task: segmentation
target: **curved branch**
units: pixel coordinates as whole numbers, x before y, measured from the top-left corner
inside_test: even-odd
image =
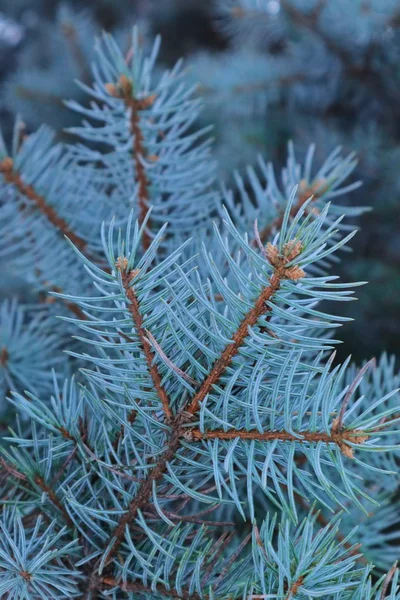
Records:
[[[72,231],[65,220],[59,216],[53,207],[48,205],[44,197],[35,191],[33,186],[25,184],[20,174],[14,170],[13,160],[9,157],[5,157],[0,163],[0,172],[3,176],[6,183],[15,186],[21,194],[27,198],[48,220],[52,225],[72,242],[80,251],[85,253],[87,246],[86,241]],[[87,320],[87,317],[80,307],[74,303],[63,300],[64,305],[81,320]],[[62,294],[62,290],[54,285],[51,290]],[[46,302],[52,302],[55,298],[47,298]]]
[[[61,513],[66,524],[70,529],[74,529],[73,523],[67,511],[60,500],[57,495],[54,491],[45,481],[40,475],[34,478],[34,482],[43,492],[47,494],[51,502],[58,510]]]
[[[146,479],[140,484],[137,495],[133,499],[112,533],[106,546],[108,549],[108,555],[104,565],[107,566],[111,563],[120,545],[125,534],[125,527],[137,516],[138,510],[143,509],[147,504],[152,493],[153,483],[162,477],[167,469],[167,465],[174,457],[181,443],[183,436],[183,431],[179,429],[173,431],[172,435],[165,450],[158,459],[157,463],[149,473]],[[97,572],[97,564],[93,568],[93,573]]]

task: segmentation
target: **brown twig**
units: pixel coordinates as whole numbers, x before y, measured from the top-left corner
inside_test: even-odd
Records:
[[[199,386],[199,383],[192,378],[183,371],[168,358],[157,341],[151,333],[147,329],[146,331],[147,339],[151,344],[157,352],[169,367],[180,376],[191,384],[195,386]]]
[[[138,275],[138,271],[126,271],[123,267],[123,259],[118,259],[117,266],[121,273],[122,283],[128,302],[128,309],[132,317],[143,353],[146,361],[151,378],[158,396],[160,398],[164,412],[169,421],[172,417],[172,413],[169,401],[168,395],[162,384],[162,379],[154,360],[154,356],[149,342],[146,336],[148,333],[145,328],[142,313],[141,315],[140,305],[132,284],[133,279]]]
[[[370,367],[376,367],[376,360],[377,359],[373,358],[364,365],[359,371],[353,382],[352,382],[347,391],[343,400],[340,411],[338,416],[335,420],[333,425],[335,430],[340,431],[343,429],[343,422],[346,410],[351,399],[354,393],[362,379],[364,375]]]
[[[138,511],[145,508],[152,493],[153,487],[153,482],[161,478],[164,474],[167,468],[167,464],[172,461],[181,443],[181,439],[182,431],[178,430],[174,428],[170,439],[165,450],[158,459],[156,464],[153,468],[139,486],[137,494],[130,503],[127,509],[112,532],[106,545],[108,554],[104,566],[108,566],[112,561],[120,545],[125,534],[125,527],[136,518]],[[97,565],[94,565],[93,573],[97,572]]]
[[[217,579],[214,584],[215,588],[222,582],[225,576],[229,569],[246,546],[252,535],[250,532],[242,541],[237,547],[230,557],[222,569]]]
[[[133,138],[132,156],[133,156],[135,171],[135,178],[138,185],[138,192],[139,214],[138,218],[140,226],[144,223],[149,207],[149,182],[143,160],[147,156],[140,120],[140,112],[151,107],[155,100],[155,95],[139,100],[133,95],[133,83],[125,75],[121,75],[117,85],[110,83],[105,86],[111,96],[122,99],[130,112],[130,132]],[[143,250],[147,250],[151,243],[151,237],[146,229],[142,237]]]
[[[29,199],[32,203],[48,220],[54,227],[71,240],[76,247],[81,251],[85,250],[87,245],[85,241],[71,230],[65,220],[58,215],[53,207],[49,206],[43,196],[36,192],[33,186],[25,184],[20,174],[14,170],[13,160],[9,157],[5,157],[0,163],[0,172],[3,176],[6,182],[15,186],[22,195]]]
[[[278,79],[271,80],[233,86],[231,89],[231,94],[243,94],[261,91],[267,91],[267,90],[290,85],[299,82],[306,80],[308,76],[306,73],[294,73],[282,77]],[[197,87],[197,91],[203,96],[210,96],[218,93],[216,89],[200,83]]]
[[[289,600],[294,597],[294,596],[297,592],[303,583],[304,581],[304,576],[300,576],[291,586],[287,593],[286,597],[285,595],[285,600]]]
[[[42,477],[38,475],[38,476],[34,478],[34,482],[43,492],[47,494],[51,502],[61,513],[65,522],[70,529],[73,529],[73,523],[67,511],[60,500],[57,495],[54,491],[45,481]]]
[[[87,245],[86,241],[72,231],[69,227],[66,221],[57,214],[54,208],[48,205],[44,197],[36,192],[33,186],[25,184],[20,174],[14,170],[13,160],[9,157],[5,157],[0,163],[0,172],[3,176],[6,182],[16,187],[18,191],[32,202],[32,206],[35,206],[48,220],[57,230],[70,239],[73,244],[83,253],[86,249]],[[87,320],[86,316],[80,307],[74,303],[63,300],[64,305],[81,320]],[[62,292],[61,288],[53,287],[52,291]],[[53,301],[53,298],[46,298],[47,302]]]
[[[396,561],[387,574],[383,583],[383,584],[380,596],[380,600],[385,600],[388,589],[391,581],[396,571],[398,562]]]
[[[40,90],[30,89],[24,86],[19,85],[15,89],[15,94],[20,97],[31,101],[37,101],[44,102],[52,104],[62,107],[64,104],[64,99],[60,96]]]
[[[285,442],[316,443],[320,442],[328,444],[335,444],[340,446],[347,441],[353,444],[362,444],[370,437],[362,431],[356,430],[351,430],[339,432],[332,432],[329,434],[321,432],[303,431],[298,432],[298,436],[285,431],[273,431],[261,432],[257,430],[232,430],[226,431],[218,429],[202,432],[198,429],[190,429],[190,436],[195,440],[204,440],[211,439],[230,440],[238,438],[242,440],[251,440],[264,442],[277,440]]]
[[[267,304],[276,292],[280,289],[281,283],[284,278],[284,267],[280,269],[276,269],[271,277],[269,285],[263,289],[256,301],[254,306],[245,316],[234,335],[232,337],[233,341],[226,346],[221,355],[214,364],[210,372],[201,385],[200,389],[194,396],[190,402],[187,409],[189,413],[194,414],[198,409],[200,404],[218,381],[225,370],[230,364],[232,360],[237,354],[249,334],[249,328],[254,326],[262,315],[272,310]]]
[[[36,485],[38,487],[46,494],[53,505],[62,515],[65,522],[69,528],[73,529],[73,523],[68,513],[56,493],[51,487],[40,475],[36,475],[32,480],[26,475],[17,470],[16,468],[8,464],[6,460],[2,457],[0,457],[0,463],[5,470],[7,472],[13,477],[21,481]]]

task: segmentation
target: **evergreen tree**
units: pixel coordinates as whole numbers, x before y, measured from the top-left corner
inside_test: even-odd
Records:
[[[75,144],[56,143],[46,125],[28,136],[17,120],[11,145],[0,148],[1,254],[11,274],[17,274],[26,302],[8,301],[2,306],[0,368],[7,405],[17,411],[1,446],[0,597],[13,599],[78,598],[217,600],[272,598],[284,600],[400,600],[399,574],[395,564],[399,546],[396,533],[385,526],[397,524],[399,390],[393,360],[385,356],[357,368],[348,361],[335,363],[336,328],[349,319],[329,312],[324,303],[352,301],[355,284],[336,281],[337,254],[347,249],[355,231],[347,219],[363,212],[337,202],[359,186],[352,178],[355,157],[332,152],[321,166],[313,167],[314,146],[299,165],[291,146],[281,181],[263,161],[244,178],[236,177],[236,188],[218,190],[207,130],[198,127],[199,101],[180,63],[166,71],[155,66],[160,43],[158,37],[150,48],[134,29],[128,52],[106,33],[97,45],[92,84],[80,83],[91,102],[69,102],[69,107],[85,116]]]

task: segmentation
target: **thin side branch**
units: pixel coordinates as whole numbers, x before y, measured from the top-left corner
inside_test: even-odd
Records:
[[[198,440],[216,439],[225,440],[230,440],[238,438],[242,440],[252,440],[265,442],[278,440],[285,442],[314,443],[322,442],[328,444],[337,444],[344,453],[343,446],[347,442],[354,444],[363,444],[369,437],[365,432],[358,430],[344,430],[340,432],[332,432],[329,434],[321,432],[303,431],[298,433],[299,437],[285,431],[274,431],[260,432],[257,430],[232,430],[226,431],[218,429],[202,432],[198,429],[192,429],[190,432],[191,439]]]
[[[48,497],[53,506],[58,509],[60,513],[61,513],[66,524],[69,528],[73,529],[73,523],[68,513],[55,492],[45,481],[39,474],[32,481],[24,474],[19,471],[14,467],[8,464],[4,458],[0,457],[0,464],[10,476],[22,481],[32,484],[32,482],[42,490]]]
[[[15,88],[15,94],[21,98],[33,102],[39,102],[51,104],[61,107],[64,105],[64,99],[60,96],[40,90],[30,89],[24,86],[20,85]]]
[[[396,571],[398,562],[396,561],[387,574],[384,581],[380,597],[380,600],[385,600],[387,591],[388,591],[390,583]]]
[[[270,89],[280,88],[286,86],[288,87],[295,83],[304,81],[308,78],[306,73],[295,73],[288,75],[275,79],[266,81],[247,83],[249,84],[236,85],[231,88],[231,92],[233,95],[244,94],[248,94],[266,91]],[[203,96],[212,96],[218,93],[216,89],[200,83],[197,87],[198,92]]]
[[[149,207],[149,187],[150,183],[147,177],[146,170],[142,160],[147,156],[147,151],[144,144],[144,137],[141,129],[140,118],[140,111],[149,108],[154,103],[155,95],[141,100],[136,99],[133,94],[133,83],[124,75],[121,76],[117,85],[111,84],[106,84],[107,91],[113,96],[122,99],[130,112],[130,132],[133,138],[132,154],[134,163],[135,173],[135,178],[138,185],[139,220],[139,224],[142,225],[146,217]],[[143,249],[147,250],[151,243],[151,238],[148,232],[144,231],[142,239]]]
[[[349,403],[354,393],[362,379],[364,375],[370,367],[374,368],[376,365],[376,361],[374,357],[364,365],[360,370],[354,380],[349,387],[347,391],[343,400],[339,414],[337,418],[334,422],[334,427],[339,431],[343,429],[343,422],[346,411]]]
[[[154,362],[154,355],[150,344],[147,338],[148,333],[144,327],[143,319],[140,308],[139,302],[131,282],[138,273],[137,271],[126,272],[123,268],[122,261],[118,261],[117,267],[121,271],[122,282],[126,296],[129,302],[128,309],[134,322],[135,326],[146,361],[151,378],[158,396],[160,398],[164,412],[169,421],[172,417],[172,413],[169,400],[168,395],[162,384],[162,380],[156,364]]]
[[[285,596],[285,600],[289,600],[293,598],[303,583],[304,579],[304,576],[300,576],[292,585],[288,591],[287,595]]]
[[[31,201],[34,206],[43,214],[54,227],[71,240],[71,241],[79,250],[84,251],[87,245],[85,241],[71,230],[65,220],[58,215],[54,208],[47,204],[45,198],[36,192],[33,186],[25,184],[21,176],[13,167],[13,160],[9,157],[7,157],[0,162],[0,172],[3,176],[6,182],[15,186],[19,191],[23,195]]]
[[[271,310],[266,304],[280,288],[281,281],[284,277],[284,268],[275,270],[270,280],[270,285],[263,289],[254,306],[244,318],[235,334],[233,336],[233,341],[226,346],[220,357],[215,363],[211,371],[202,384],[199,390],[193,397],[188,406],[187,410],[190,414],[194,414],[198,409],[200,404],[218,381],[227,367],[229,366],[232,360],[237,354],[249,334],[249,328],[254,326],[262,315]]]
[[[51,502],[59,511],[62,515],[65,522],[70,529],[73,529],[74,527],[73,523],[67,511],[60,500],[57,495],[54,491],[45,481],[42,477],[38,476],[34,479],[34,482],[43,492],[47,494]]]
[[[108,554],[105,566],[109,565],[112,561],[124,537],[126,526],[135,519],[139,510],[143,510],[147,505],[152,492],[153,482],[159,480],[164,474],[167,468],[167,463],[172,461],[180,445],[181,439],[181,431],[178,432],[174,431],[166,449],[159,458],[156,465],[149,473],[147,477],[139,486],[137,494],[131,502],[118,524],[110,536],[109,541],[106,545],[108,548]],[[97,565],[93,571],[97,571]]]

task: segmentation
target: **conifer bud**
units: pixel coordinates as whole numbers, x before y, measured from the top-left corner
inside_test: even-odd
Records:
[[[117,89],[115,85],[111,83],[106,83],[105,86],[105,88],[110,95],[114,97],[118,97],[118,94]]]
[[[12,172],[13,168],[13,161],[11,157],[5,157],[0,163],[0,172],[7,173],[8,173]]]
[[[279,253],[278,247],[268,243],[266,247],[266,253],[269,263],[276,269],[283,270],[283,279],[297,280],[305,276],[305,271],[296,265],[286,268],[284,266],[299,256],[303,248],[303,243],[299,240],[291,240],[284,245],[282,254]]]

